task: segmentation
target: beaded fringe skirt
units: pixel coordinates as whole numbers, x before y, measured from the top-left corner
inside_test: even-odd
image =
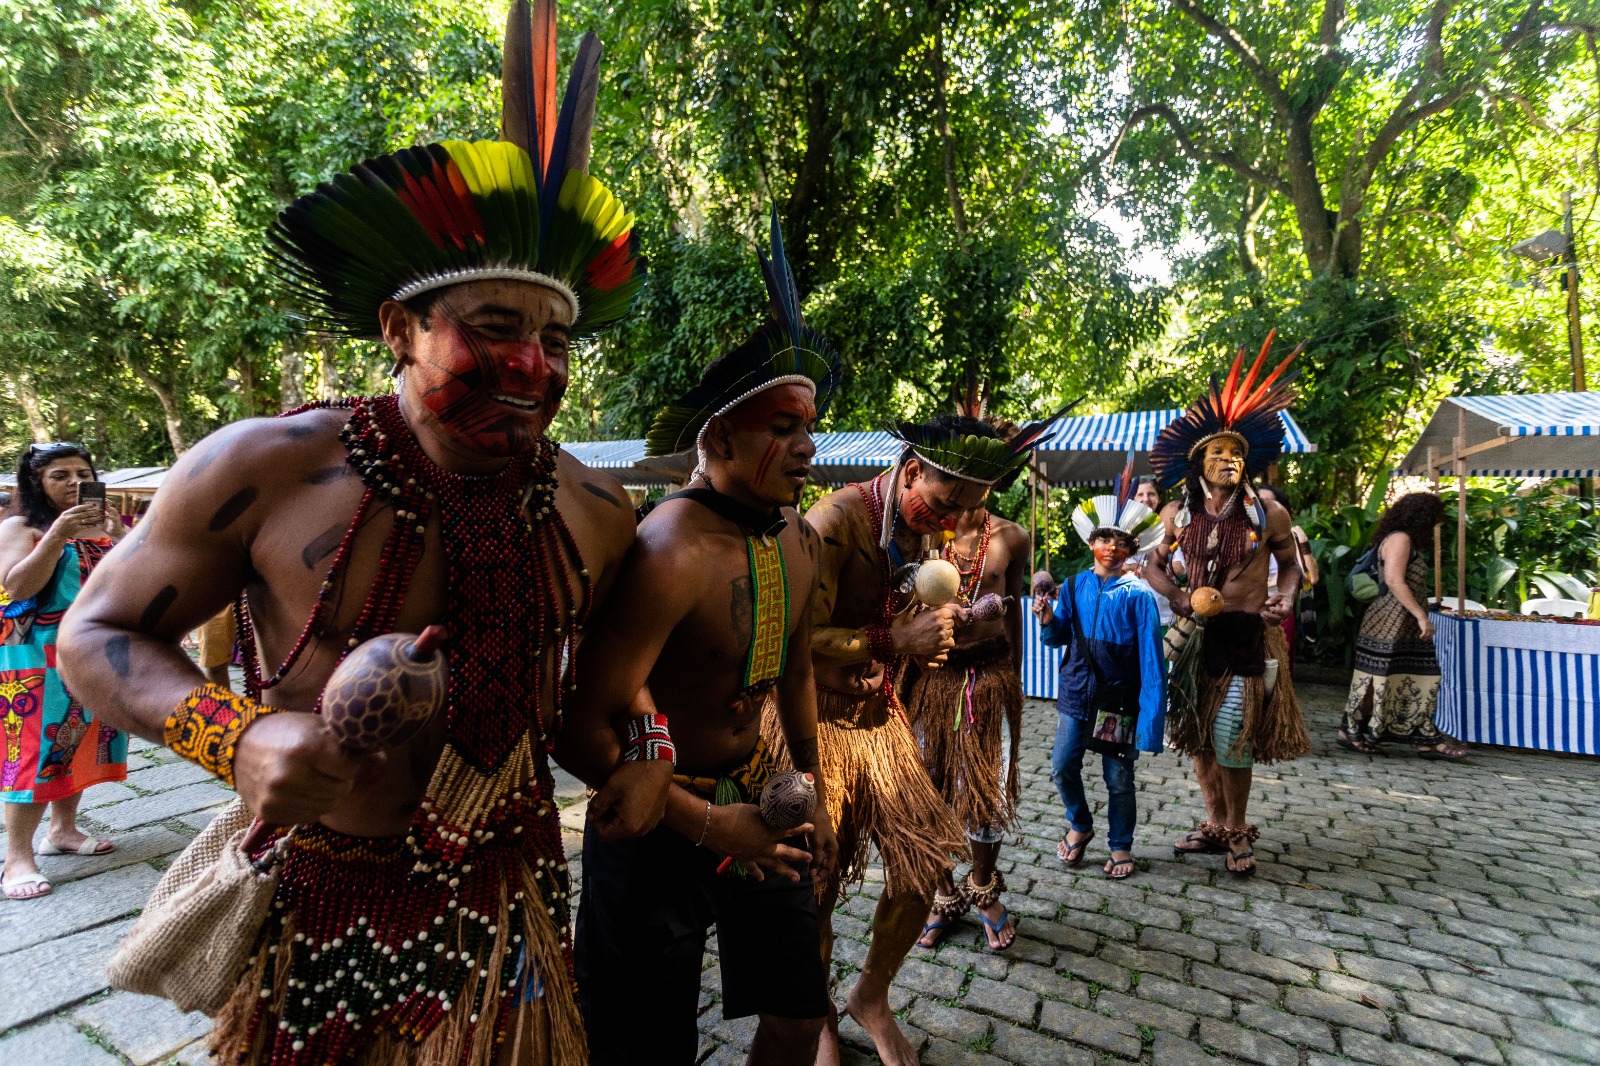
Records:
[[[904,702],[929,775],[962,826],[973,833],[987,828],[1007,829],[1021,795],[1017,767],[1023,693],[1007,639],[996,637],[953,650],[943,668],[925,671],[909,668]],[[1007,725],[1012,739],[1008,751],[1004,734]]]
[[[952,869],[955,859],[969,857],[965,833],[929,779],[907,721],[889,711],[883,691],[860,697],[817,687],[819,760],[825,785],[829,814],[841,846],[839,869],[831,883],[819,886],[819,897],[825,903],[864,878],[872,845],[879,851],[888,895],[932,895],[942,874]],[[771,700],[763,715],[763,735],[784,769],[791,766]]]

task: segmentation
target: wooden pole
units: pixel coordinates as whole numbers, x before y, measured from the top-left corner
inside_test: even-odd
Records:
[[[1044,479],[1042,496],[1043,518],[1043,569],[1050,570],[1050,550],[1049,546],[1050,526],[1050,482]]]
[[[1038,474],[1037,465],[1030,466],[1030,530],[1029,528],[1031,550],[1036,552],[1039,544],[1037,532],[1038,502]],[[1030,564],[1034,563],[1035,559],[1030,559]]]
[[[1455,444],[1458,486],[1457,572],[1458,612],[1464,613],[1466,598],[1466,533],[1467,511],[1466,460],[1460,453],[1466,448],[1465,419],[1465,408],[1458,406],[1458,433]]]
[[[1582,339],[1579,297],[1579,267],[1576,255],[1573,222],[1573,193],[1568,191],[1563,193],[1564,215],[1564,241],[1563,258],[1566,269],[1567,321],[1572,374],[1574,392],[1586,391],[1586,375]]]
[[[1436,602],[1442,599],[1442,528],[1436,524],[1433,530],[1433,544],[1434,598]],[[1436,446],[1429,446],[1427,454],[1427,459],[1433,494],[1437,496],[1440,492],[1440,484]]]

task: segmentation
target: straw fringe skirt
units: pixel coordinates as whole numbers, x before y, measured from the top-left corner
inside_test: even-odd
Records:
[[[820,899],[836,898],[844,886],[862,881],[868,864],[869,845],[875,845],[882,861],[887,894],[932,894],[942,875],[953,868],[954,860],[969,855],[964,833],[950,810],[931,783],[906,720],[890,712],[882,690],[862,697],[817,687],[819,760],[824,780],[830,817],[840,844],[840,866],[831,884],[819,887]],[[784,769],[791,765],[770,701],[763,719],[763,736]]]
[[[970,832],[1008,828],[1021,795],[1017,765],[1023,693],[1006,638],[996,637],[953,650],[944,668],[913,672],[905,701],[914,734],[920,742],[927,772],[953,811],[957,822]]]
[[[1310,740],[1288,668],[1287,644],[1281,628],[1269,625],[1264,632],[1266,659],[1277,659],[1280,665],[1271,697],[1265,695],[1263,677],[1241,677],[1244,687],[1244,716],[1238,737],[1226,753],[1231,758],[1247,756],[1262,764],[1295,759],[1310,752]],[[1169,740],[1173,748],[1184,755],[1214,754],[1212,729],[1220,706],[1235,675],[1228,673],[1212,678],[1196,661],[1199,713],[1168,713]]]

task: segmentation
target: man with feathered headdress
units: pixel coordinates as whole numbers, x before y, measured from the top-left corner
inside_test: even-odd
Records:
[[[990,950],[1003,951],[1013,943],[1017,929],[1001,897],[1007,886],[997,866],[1003,837],[1015,816],[1020,795],[1018,757],[1023,695],[1021,682],[1022,620],[1018,605],[1030,565],[1032,541],[1020,525],[990,513],[986,503],[962,513],[938,555],[958,569],[959,585],[955,601],[968,612],[947,659],[933,670],[908,662],[901,682],[905,707],[931,780],[966,831],[973,866],[958,883],[952,870],[942,876],[917,945],[932,948],[945,938],[961,916],[975,907]],[[974,386],[960,407],[962,414],[989,425],[1001,441],[1010,441],[1022,428],[1015,423],[984,415],[985,400]],[[1020,466],[993,486],[993,493],[1004,492],[1021,472]]]
[[[1281,623],[1295,603],[1301,578],[1286,510],[1278,503],[1257,496],[1250,479],[1262,476],[1282,451],[1283,431],[1280,415],[1294,397],[1283,374],[1299,349],[1262,380],[1273,333],[1269,335],[1250,371],[1241,378],[1245,351],[1239,350],[1225,384],[1212,378],[1210,391],[1161,432],[1150,458],[1159,485],[1183,484],[1182,496],[1161,511],[1167,539],[1153,552],[1146,575],[1155,591],[1168,596],[1179,619],[1168,633],[1170,738],[1175,749],[1192,757],[1209,818],[1173,846],[1178,854],[1225,853],[1226,867],[1239,877],[1253,875],[1256,828],[1245,820],[1254,763],[1292,759],[1309,752],[1309,740],[1290,677]],[[1181,589],[1171,573],[1171,553],[1181,547],[1188,585]],[[1268,590],[1268,553],[1279,563],[1277,588]]]
[[[694,448],[700,463],[688,487],[652,505],[612,598],[581,651],[579,700],[603,706],[590,720],[599,727],[626,710],[645,683],[676,733],[676,770],[661,826],[640,839],[606,840],[591,823],[585,835],[583,893],[576,933],[577,968],[592,1061],[600,1066],[693,1061],[698,1048],[697,1015],[707,929],[716,924],[725,1019],[759,1015],[751,1061],[810,1065],[825,1018],[833,1013],[821,956],[814,880],[826,881],[837,858],[818,761],[816,706],[809,642],[820,540],[793,508],[815,452],[810,433],[839,381],[840,363],[825,339],[805,325],[774,209],[768,257],[761,257],[772,318],[739,347],[711,364],[690,394],[661,410],[647,437],[647,451],[660,456]],[[776,764],[761,734],[762,706],[771,705],[796,770],[811,773],[817,792],[805,825],[776,831],[763,823],[758,805]]]
[[[396,396],[364,397],[225,428],[181,457],[130,543],[95,574],[64,634],[61,663],[75,690],[125,728],[171,749],[237,788],[239,800],[202,838],[230,825],[267,881],[262,920],[200,929],[166,891],[185,868],[209,871],[203,851],[177,863],[112,967],[127,983],[218,1016],[211,1043],[221,1061],[240,1064],[585,1062],[587,1055],[571,970],[568,885],[548,754],[599,786],[610,774],[639,787],[603,792],[610,811],[650,810],[666,787],[671,749],[651,732],[561,727],[579,635],[633,543],[634,519],[620,485],[579,465],[545,436],[567,386],[570,345],[624,316],[643,278],[629,215],[587,168],[600,46],[591,34],[579,45],[560,114],[556,106],[554,5],[516,0],[507,23],[502,141],[432,143],[369,160],[289,204],[270,233],[291,289],[321,328],[386,342],[400,370]],[[443,709],[410,738],[370,755],[344,747],[322,714],[324,686],[343,657],[370,638],[442,624],[450,676]],[[177,642],[236,595],[246,664],[245,693],[206,683]],[[149,972],[175,945],[197,952]],[[645,756],[613,775],[625,751]],[[399,681],[373,675],[370,691]]]
[[[833,939],[830,915],[844,885],[863,876],[869,846],[877,846],[886,881],[872,923],[872,943],[845,1009],[873,1038],[881,1060],[893,1066],[915,1064],[917,1056],[898,1027],[887,1002],[890,984],[922,928],[938,884],[966,849],[963,831],[929,779],[893,683],[903,663],[913,656],[929,666],[946,660],[968,611],[957,603],[914,612],[912,570],[956,525],[960,515],[982,506],[993,486],[1023,466],[1053,420],[1029,425],[1007,442],[989,424],[962,416],[944,416],[927,423],[903,423],[893,432],[905,444],[898,463],[869,482],[854,484],[827,495],[805,515],[821,538],[821,563],[811,639],[817,689],[819,751],[830,816],[839,839],[840,871],[823,890],[823,957],[831,959]],[[824,1055],[837,1062],[837,1032],[824,1034]]]

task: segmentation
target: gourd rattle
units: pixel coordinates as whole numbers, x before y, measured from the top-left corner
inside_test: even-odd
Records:
[[[780,831],[793,830],[810,821],[816,802],[815,780],[812,774],[799,771],[782,771],[772,775],[762,790],[759,802],[759,812],[762,822],[772,829]],[[740,876],[745,876],[744,868],[729,855],[718,865],[717,874],[723,875],[733,870]]]
[[[969,621],[993,621],[1002,618],[1012,601],[1012,597],[1003,597],[996,593],[988,593],[981,597],[969,608],[968,615]]]
[[[1198,618],[1212,618],[1223,610],[1223,597],[1217,589],[1206,586],[1193,589],[1189,599],[1191,612]]]
[[[959,592],[961,579],[960,572],[952,563],[940,558],[930,558],[920,564],[914,577],[914,587],[918,600],[929,608],[938,608],[950,602]]]
[[[1031,587],[1032,595],[1035,599],[1054,598],[1060,589],[1048,570],[1042,569],[1033,574],[1031,580]]]
[[[430,625],[419,635],[392,633],[372,638],[353,649],[335,669],[324,690],[321,715],[342,746],[353,753],[365,754],[389,748],[412,738],[447,701],[448,663],[439,648],[447,634],[442,626]]]

